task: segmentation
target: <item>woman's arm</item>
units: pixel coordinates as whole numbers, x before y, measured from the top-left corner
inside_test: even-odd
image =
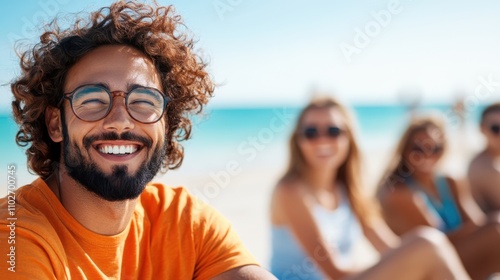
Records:
[[[398,247],[400,243],[400,239],[389,227],[384,220],[374,218],[366,225],[362,225],[364,234],[377,251],[381,254],[391,249]]]
[[[314,202],[312,198],[299,186],[289,183],[279,185],[275,192],[275,206],[283,220],[290,228],[307,255],[312,258],[325,274],[334,279],[338,279],[357,272],[346,268],[339,267],[335,260],[335,256],[336,252],[332,252],[327,243],[321,234],[319,228],[314,219],[312,209]]]
[[[471,223],[475,225],[479,225],[483,223],[486,219],[486,217],[474,199],[471,190],[467,181],[465,180],[456,180],[450,177],[446,178],[458,207],[461,215],[465,223]]]
[[[400,185],[390,192],[387,192],[381,202],[384,212],[384,216],[387,223],[394,232],[399,235],[406,233],[419,226],[429,226],[435,228],[439,228],[439,219],[433,213],[429,211],[425,202],[422,198],[413,192],[405,185]]]

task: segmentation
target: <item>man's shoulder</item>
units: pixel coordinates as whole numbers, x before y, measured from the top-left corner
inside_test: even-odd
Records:
[[[473,171],[474,172],[480,172],[484,171],[493,165],[492,159],[487,152],[488,151],[482,151],[474,156],[470,162],[469,167],[469,172]]]
[[[488,151],[484,150],[482,150],[475,155],[470,162],[470,165],[485,164],[491,164],[492,160],[491,156],[489,155]]]
[[[163,205],[182,204],[184,205],[195,199],[186,188],[181,186],[175,187],[168,186],[162,183],[149,183],[146,187],[140,198],[142,202],[146,202],[152,204]]]
[[[0,264],[0,268],[3,272],[7,270],[6,265],[15,268],[15,273],[19,275],[19,279],[31,279],[35,275],[41,279],[47,279],[55,276],[62,279],[65,275],[65,269],[50,270],[56,267],[62,268],[64,265],[63,255],[59,252],[64,252],[64,247],[58,236],[53,218],[57,213],[57,211],[46,212],[53,206],[47,198],[47,194],[33,183],[19,188],[14,193],[10,193],[5,197],[0,199],[0,241],[4,244],[8,244],[10,252],[9,262]],[[0,278],[7,274],[0,273]]]
[[[496,187],[499,179],[500,181],[500,172],[498,168],[498,163],[493,162],[492,157],[485,151],[476,155],[469,165],[468,172],[467,170],[469,180],[472,188],[475,189],[487,188]]]
[[[213,210],[210,206],[195,196],[185,187],[173,187],[165,185],[161,183],[150,183],[141,195],[140,202],[145,214],[151,217],[168,216],[173,219],[172,215],[179,216],[183,216],[183,219],[187,218],[197,220],[202,216],[209,215]]]
[[[39,187],[40,181],[39,183],[39,178],[32,183],[23,186],[14,191],[9,191],[6,197],[0,198],[0,218],[5,219],[9,217],[26,218],[32,219],[38,217],[43,217],[43,211],[40,209],[50,204],[45,200],[46,196],[43,191]]]
[[[9,225],[15,228],[17,239],[23,238],[27,241],[44,243],[56,234],[53,224],[57,211],[55,211],[48,195],[41,185],[44,180],[38,179],[32,183],[21,187],[14,192],[10,193],[5,197],[0,199],[0,237],[7,232],[4,231],[10,231]],[[4,226],[5,223],[8,227]]]

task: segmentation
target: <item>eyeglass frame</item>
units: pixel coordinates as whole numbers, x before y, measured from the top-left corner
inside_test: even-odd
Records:
[[[436,145],[429,149],[423,148],[422,146],[414,144],[410,148],[411,151],[421,153],[427,155],[439,155],[443,153],[445,148],[444,149],[444,145]]]
[[[488,126],[489,131],[496,136],[499,136],[500,134],[500,124],[494,123],[493,123]]]
[[[346,130],[340,127],[336,126],[327,126],[324,132],[320,132],[320,127],[312,125],[308,125],[310,126],[305,126],[301,128],[298,132],[298,135],[304,139],[308,141],[313,141],[322,137],[326,137],[329,139],[336,139],[340,137],[347,132],[346,131]],[[316,130],[314,136],[310,135],[308,135],[306,131],[310,129],[312,129]],[[337,132],[335,133],[331,133],[332,128],[333,129]],[[324,128],[326,127],[321,127]]]
[[[160,90],[152,87],[138,86],[133,87],[127,92],[118,90],[116,91],[110,91],[105,85],[101,84],[85,84],[79,86],[72,91],[68,93],[64,93],[58,105],[60,107],[65,99],[69,99],[71,109],[75,116],[79,119],[86,122],[95,122],[104,119],[110,112],[113,106],[113,98],[116,96],[121,96],[125,98],[125,108],[129,116],[136,121],[145,124],[150,124],[158,122],[163,116],[165,112],[167,105],[171,100],[171,98],[167,96]],[[110,97],[110,104],[105,114],[101,118],[91,121],[83,119],[75,112],[73,105],[73,97],[76,91],[87,86],[94,86],[102,89],[107,92]],[[163,99],[164,104],[162,110],[162,112],[159,116],[157,120],[150,122],[144,122],[137,119],[130,113],[129,108],[127,104],[128,98],[130,93],[137,89],[148,89],[153,90],[159,92]]]

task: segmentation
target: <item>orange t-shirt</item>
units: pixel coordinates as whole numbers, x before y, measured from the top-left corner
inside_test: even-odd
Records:
[[[191,196],[185,189],[166,187],[160,184],[149,184],[141,195],[130,223],[122,233],[114,236],[106,236],[95,233],[85,228],[69,214],[43,180],[39,178],[31,184],[18,189],[15,193],[15,213],[8,212],[9,201],[7,197],[0,199],[0,279],[209,279],[232,268],[257,263],[245,248],[227,220],[212,208]]]

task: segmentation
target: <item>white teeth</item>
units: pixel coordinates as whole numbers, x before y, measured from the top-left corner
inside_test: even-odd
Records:
[[[119,145],[121,146],[115,145],[107,145],[99,147],[99,151],[102,153],[119,155],[118,154],[124,155],[122,154],[130,154],[135,152],[136,150],[137,152],[137,147],[134,145]]]

